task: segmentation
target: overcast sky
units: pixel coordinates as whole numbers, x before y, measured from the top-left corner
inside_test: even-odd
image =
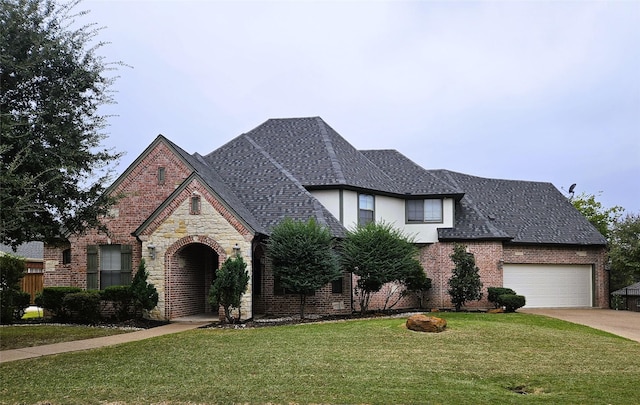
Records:
[[[115,97],[118,103],[104,110],[113,115],[106,145],[127,153],[116,170],[120,173],[161,133],[189,152],[207,153],[271,118],[319,116],[358,149],[396,149],[427,169],[446,169],[484,177],[551,182],[564,191],[577,182],[576,193],[603,194],[598,198],[606,206],[620,205],[630,212],[640,213],[640,2],[549,2],[296,1],[278,2],[88,1],[78,7],[92,12],[81,20],[106,27],[98,37],[111,43],[99,51],[109,60],[125,62],[133,68],[120,68]]]

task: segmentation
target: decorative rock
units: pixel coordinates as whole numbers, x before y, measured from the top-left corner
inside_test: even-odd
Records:
[[[503,308],[493,308],[488,310],[487,313],[495,314],[496,313],[503,313],[505,312]]]
[[[446,327],[446,320],[436,317],[429,316],[422,314],[417,314],[409,317],[406,323],[406,327],[411,330],[422,332],[430,332],[435,333],[444,331]]]

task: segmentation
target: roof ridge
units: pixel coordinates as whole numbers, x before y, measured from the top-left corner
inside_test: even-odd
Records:
[[[319,117],[315,117],[323,140],[329,156],[333,170],[334,170],[338,183],[342,184],[346,184],[346,179],[343,172],[342,167],[336,153],[331,140],[325,124],[323,120]]]
[[[242,135],[247,139],[250,144],[254,147],[272,164],[280,171],[291,181],[306,192],[309,193],[306,189],[298,179],[285,168],[274,158],[259,144],[254,140],[247,134]]]

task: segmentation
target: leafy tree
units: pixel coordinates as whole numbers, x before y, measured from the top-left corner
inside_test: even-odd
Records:
[[[148,274],[144,258],[140,263],[137,271],[133,279],[130,287],[133,304],[136,316],[141,316],[143,310],[149,311],[156,307],[159,298],[158,293],[154,285],[147,282]]]
[[[622,207],[616,206],[609,208],[605,208],[600,202],[596,200],[596,196],[590,194],[583,193],[571,199],[571,204],[586,217],[589,221],[608,240],[610,231],[615,223],[618,221],[623,211]]]
[[[325,227],[320,225],[312,218],[305,222],[291,220],[287,218],[274,228],[268,242],[267,253],[273,264],[274,276],[284,289],[300,296],[300,315],[303,320],[307,294],[311,294],[323,286],[341,276],[338,257],[335,251],[333,238],[329,230]]]
[[[431,289],[432,285],[432,280],[427,277],[421,265],[417,261],[417,267],[409,275],[405,280],[405,285],[408,293],[414,294],[418,302],[418,306],[421,310],[424,306],[427,300],[426,296],[427,292]]]
[[[20,281],[24,276],[26,268],[25,259],[8,254],[0,254],[0,323],[4,324],[13,322],[15,309],[21,309],[16,307],[21,291]]]
[[[609,256],[611,263],[611,271],[610,290],[614,291],[640,280],[640,215],[636,214],[628,214],[620,221],[615,224],[611,232]]]
[[[448,292],[455,307],[455,311],[460,311],[461,307],[467,302],[473,300],[480,300],[482,297],[482,283],[480,279],[478,267],[476,265],[474,255],[466,252],[466,246],[462,244],[455,244],[453,252],[450,256],[455,266],[452,272],[452,276],[448,282],[449,286]]]
[[[421,267],[416,257],[417,249],[409,238],[390,224],[371,222],[364,226],[358,227],[354,230],[348,231],[341,245],[341,262],[345,271],[352,272],[358,276],[357,287],[359,298],[360,309],[362,313],[367,311],[372,294],[381,290],[382,286],[387,283],[396,281],[404,284],[407,279],[412,276],[417,268]]]
[[[114,102],[110,90],[115,78],[107,74],[120,64],[108,64],[97,52],[104,42],[93,43],[99,30],[92,23],[72,30],[76,18],[88,12],[72,13],[79,0],[60,5],[51,0],[0,0],[0,131],[2,138],[0,149],[0,242],[15,246],[31,240],[55,241],[62,231],[76,233],[88,228],[100,227],[99,216],[106,214],[114,200],[103,193],[111,172],[108,166],[119,158],[120,154],[101,147],[101,141],[105,138],[106,116],[100,114],[99,107]]]
[[[241,256],[229,257],[216,272],[216,278],[212,284],[209,294],[209,300],[213,308],[223,307],[226,319],[230,323],[234,322],[231,312],[231,308],[238,308],[239,313],[238,320],[241,316],[240,310],[242,294],[246,291],[249,280],[249,275],[246,269],[247,265]]]

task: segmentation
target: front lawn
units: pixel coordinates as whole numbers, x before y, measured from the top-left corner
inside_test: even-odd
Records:
[[[107,336],[130,332],[131,330],[116,328],[95,327],[78,325],[53,325],[43,324],[35,325],[23,324],[21,325],[8,325],[0,327],[0,350],[15,349],[63,342]]]
[[[288,404],[295,403],[350,404],[455,404],[542,403],[619,404],[640,403],[640,344],[585,327],[531,314],[485,314],[441,313],[449,324],[447,332],[437,334],[424,334],[405,330],[404,319],[373,319],[249,329],[201,329],[107,348],[0,364],[0,403],[19,403],[83,404],[214,403]]]

